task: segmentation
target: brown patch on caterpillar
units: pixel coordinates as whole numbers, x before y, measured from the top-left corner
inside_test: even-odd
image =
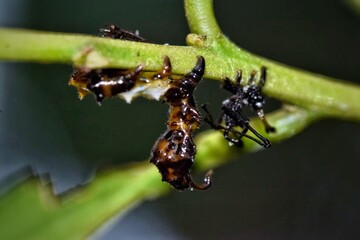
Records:
[[[196,65],[191,72],[179,79],[174,79],[170,80],[170,87],[164,95],[163,100],[170,105],[169,114],[169,119],[167,123],[167,130],[160,137],[155,144],[151,153],[150,162],[156,165],[162,175],[162,180],[168,183],[178,190],[182,191],[189,188],[194,188],[200,190],[205,190],[211,186],[211,172],[206,174],[203,185],[196,184],[192,181],[191,172],[191,168],[194,162],[194,158],[196,153],[196,147],[193,141],[192,136],[193,131],[197,129],[200,125],[201,117],[196,107],[193,92],[195,88],[203,76],[205,68],[205,62],[204,58],[200,56]]]

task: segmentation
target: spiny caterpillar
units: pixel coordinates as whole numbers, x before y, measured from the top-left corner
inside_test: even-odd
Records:
[[[117,95],[125,99],[129,103],[134,98],[140,95],[158,100],[166,91],[168,87],[167,81],[158,80],[160,78],[154,79],[154,72],[143,72],[143,65],[139,64],[135,69],[119,69],[111,68],[99,69],[77,68],[75,67],[71,78],[69,84],[77,88],[81,100],[87,94],[92,93],[95,95],[96,99],[99,104],[106,98],[110,98]],[[140,42],[146,42],[146,40],[138,35],[128,31],[119,28],[114,25],[111,25],[100,30],[100,37],[101,37]]]
[[[225,138],[231,143],[239,147],[243,146],[242,137],[249,138],[267,149],[271,144],[268,139],[259,134],[250,124],[250,120],[242,111],[245,106],[247,106],[257,113],[264,125],[267,133],[275,131],[275,128],[271,127],[266,120],[263,108],[265,103],[265,99],[261,93],[262,88],[266,80],[266,68],[262,66],[261,70],[260,79],[258,85],[254,84],[256,72],[253,71],[250,75],[247,85],[241,87],[242,72],[238,70],[237,74],[236,83],[231,82],[228,78],[225,79],[223,87],[225,89],[232,93],[233,95],[223,101],[221,108],[222,112],[217,123],[215,123],[205,104],[201,106],[207,114],[204,120],[206,122],[214,129],[222,130]],[[246,134],[249,129],[257,138]],[[241,127],[241,131],[236,130],[237,127]]]
[[[201,117],[197,109],[193,95],[193,91],[203,76],[205,68],[205,62],[204,57],[200,56],[195,67],[189,73],[177,80],[173,79],[170,80],[170,87],[163,96],[163,100],[170,105],[169,114],[169,119],[167,123],[167,129],[156,142],[151,153],[150,162],[156,165],[162,175],[162,180],[169,183],[176,189],[182,191],[189,188],[194,188],[200,190],[208,189],[211,185],[211,171],[207,173],[204,179],[204,183],[200,185],[193,183],[190,173],[196,152],[196,147],[192,137],[192,132],[200,127]],[[170,60],[167,67],[171,70]]]

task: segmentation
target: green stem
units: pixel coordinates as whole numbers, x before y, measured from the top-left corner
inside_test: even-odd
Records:
[[[222,35],[221,31],[218,25],[214,14],[212,1],[201,1],[185,0],[184,3],[187,21],[191,32],[196,34],[210,36],[216,38]]]
[[[25,30],[5,29],[0,29],[0,60],[33,61],[47,63],[64,63],[89,66],[93,68],[106,67],[128,68],[144,62],[146,70],[158,70],[161,66],[163,57],[167,55],[172,59],[174,73],[185,74],[194,66],[196,56],[203,55],[207,61],[205,77],[211,79],[222,80],[225,76],[234,77],[237,70],[242,69],[245,75],[262,66],[268,66],[268,77],[264,92],[269,96],[290,103],[321,112],[326,115],[342,119],[360,120],[360,86],[344,83],[327,77],[298,70],[258,57],[235,47],[228,39],[221,37],[216,40],[217,50],[205,47],[183,46],[171,46],[106,39],[82,35],[51,33]],[[191,13],[187,13],[188,18],[192,17]]]

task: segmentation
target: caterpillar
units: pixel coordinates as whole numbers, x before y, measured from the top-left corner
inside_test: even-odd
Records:
[[[158,169],[162,176],[162,180],[168,183],[178,190],[182,191],[189,188],[201,190],[208,189],[211,185],[211,177],[212,173],[210,170],[205,176],[204,183],[200,185],[193,183],[191,175],[191,170],[196,152],[196,147],[192,137],[193,131],[199,128],[201,121],[201,117],[199,112],[196,107],[193,92],[204,74],[205,68],[205,60],[202,56],[198,57],[196,65],[189,73],[183,76],[171,74],[172,68],[169,57],[165,56],[163,62],[162,68],[157,72],[143,72],[143,65],[139,65],[133,69],[95,69],[75,68],[70,81],[70,85],[76,86],[81,99],[86,95],[90,93],[94,94],[99,105],[106,98],[110,98],[116,95],[123,97],[129,103],[135,96],[142,95],[159,100],[160,98],[170,106],[169,113],[169,119],[167,125],[167,129],[156,142],[151,151],[150,162],[154,164]],[[111,25],[100,30],[100,37],[142,42],[147,41],[137,34],[120,29],[114,25]]]
[[[174,188],[182,191],[189,188],[201,190],[208,189],[211,185],[211,171],[206,174],[203,185],[196,184],[192,181],[191,172],[191,168],[194,162],[194,158],[196,153],[196,147],[193,141],[192,136],[193,131],[199,128],[201,121],[201,117],[199,112],[196,107],[195,101],[193,96],[193,92],[199,82],[202,78],[205,68],[205,59],[201,56],[199,56],[195,67],[190,72],[179,79],[170,79],[170,87],[166,92],[163,97],[164,102],[168,103],[170,107],[168,116],[167,129],[156,142],[151,152],[150,162],[156,165],[162,176],[162,181],[168,182]]]
[[[206,122],[214,129],[222,130],[225,139],[239,147],[243,146],[242,137],[248,138],[266,148],[270,147],[271,145],[270,141],[258,133],[250,124],[250,120],[242,110],[246,106],[255,111],[263,123],[266,133],[275,132],[275,128],[269,125],[265,117],[263,107],[265,103],[265,99],[261,92],[266,80],[266,67],[261,67],[260,79],[258,85],[255,84],[255,79],[256,71],[251,72],[247,85],[241,87],[242,74],[241,70],[237,72],[236,83],[231,82],[230,79],[226,78],[223,85],[224,89],[234,94],[222,102],[222,106],[221,108],[222,112],[217,123],[215,123],[206,105],[202,105],[203,109],[207,114],[204,120]],[[250,130],[256,137],[245,134]],[[235,127],[241,127],[241,131],[236,130]]]
[[[152,78],[152,75],[157,76],[155,73],[143,73],[143,65],[140,64],[133,69],[117,69],[113,68],[101,69],[74,68],[69,84],[77,88],[81,100],[84,96],[90,93],[94,94],[98,103],[100,104],[104,98],[110,98],[117,95],[122,96],[128,103],[135,97],[139,95],[144,95],[158,100],[163,93],[167,90],[167,82],[161,81],[149,82],[149,78]],[[140,37],[137,33],[133,33],[122,29],[114,25],[110,25],[100,30],[99,37],[141,42],[147,42],[144,38]]]

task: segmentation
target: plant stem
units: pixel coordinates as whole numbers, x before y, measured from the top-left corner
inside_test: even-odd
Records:
[[[213,9],[212,1],[207,1],[199,0],[201,1],[188,0],[184,1],[185,12],[189,28],[191,32],[196,34],[210,36],[215,38],[217,37],[221,37],[222,35],[221,31],[217,23]]]
[[[141,63],[145,63],[145,69],[154,71],[160,68],[165,55],[169,56],[172,61],[174,73],[185,74],[193,67],[197,56],[202,55],[206,60],[206,68],[205,77],[211,79],[222,80],[225,76],[234,77],[237,70],[242,68],[244,75],[263,66],[268,67],[268,76],[264,91],[267,95],[281,101],[294,104],[321,112],[326,115],[342,119],[360,120],[360,86],[340,82],[330,78],[294,69],[256,56],[237,48],[228,40],[224,37],[220,37],[215,41],[218,49],[203,47],[185,46],[170,46],[99,38],[90,36],[70,34],[49,33],[25,30],[5,29],[0,29],[0,60],[32,61],[46,63],[64,63],[82,65],[93,68],[108,67],[128,68],[133,67]],[[187,13],[188,18],[192,18],[192,13]],[[203,20],[202,24],[209,23]],[[213,20],[209,25],[214,24]]]

